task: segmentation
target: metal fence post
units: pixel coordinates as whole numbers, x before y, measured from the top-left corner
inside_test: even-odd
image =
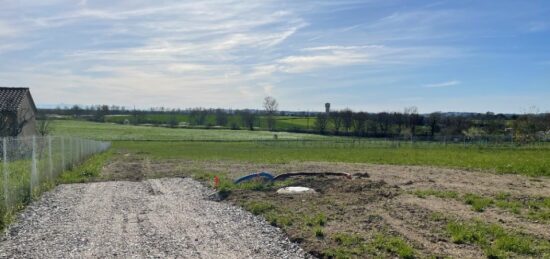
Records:
[[[32,160],[31,164],[32,164],[31,170],[30,189],[30,196],[32,199],[33,192],[35,188],[35,184],[38,174],[36,156],[36,138],[34,135],[32,138]]]
[[[62,161],[61,166],[61,172],[64,172],[66,168],[65,157],[65,148],[64,137],[60,137],[61,139],[61,157]]]
[[[8,170],[7,151],[7,139],[5,136],[3,139],[3,189],[4,195],[5,209],[7,210],[10,206],[9,194],[8,190],[9,186],[9,174]]]
[[[49,173],[48,177],[50,181],[53,180],[53,167],[52,150],[52,141],[51,136],[47,136],[48,142],[48,157],[49,169]]]

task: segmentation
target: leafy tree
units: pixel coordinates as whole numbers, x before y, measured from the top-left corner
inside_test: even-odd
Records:
[[[350,132],[349,131],[353,125],[353,113],[350,109],[346,109],[341,112],[340,113],[342,117],[342,125],[346,132]]]

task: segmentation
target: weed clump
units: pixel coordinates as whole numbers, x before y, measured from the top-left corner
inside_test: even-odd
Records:
[[[466,194],[463,198],[465,203],[472,206],[473,210],[477,212],[482,212],[488,207],[493,204],[493,200],[490,198],[483,197],[475,194]]]
[[[451,238],[452,242],[459,244],[472,244],[480,246],[488,257],[494,258],[513,257],[514,254],[532,256],[550,254],[550,241],[542,240],[526,235],[506,230],[497,224],[489,224],[478,221],[473,222],[451,222],[447,224],[446,231]]]

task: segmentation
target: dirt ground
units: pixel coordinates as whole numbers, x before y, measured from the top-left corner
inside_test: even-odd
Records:
[[[473,244],[455,244],[445,232],[445,226],[452,220],[466,221],[475,220],[497,224],[508,230],[529,235],[542,240],[550,240],[550,221],[529,218],[492,205],[479,213],[458,198],[438,197],[432,196],[422,197],[415,195],[415,191],[430,190],[440,192],[456,192],[460,197],[466,194],[475,194],[485,197],[495,197],[504,193],[517,200],[550,197],[550,178],[535,178],[516,175],[501,175],[490,173],[416,166],[402,166],[338,163],[302,162],[279,164],[262,164],[228,161],[199,161],[177,160],[153,161],[145,158],[127,154],[122,154],[104,168],[103,180],[116,179],[138,180],[149,178],[184,175],[191,176],[203,173],[226,175],[233,178],[253,172],[266,171],[276,174],[287,172],[345,172],[353,175],[354,179],[305,177],[293,179],[292,185],[311,187],[317,191],[318,195],[287,196],[275,194],[275,189],[258,191],[250,190],[233,191],[226,201],[244,206],[253,201],[271,204],[280,211],[286,211],[296,215],[310,215],[320,212],[326,215],[327,223],[323,226],[324,238],[320,238],[301,225],[279,226],[284,229],[289,237],[313,255],[326,256],[326,248],[337,246],[334,236],[343,233],[352,233],[363,237],[367,240],[372,238],[372,233],[387,233],[403,238],[423,256],[474,258],[484,257],[484,252],[482,248]]]

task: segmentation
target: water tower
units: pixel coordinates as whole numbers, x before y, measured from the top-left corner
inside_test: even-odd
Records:
[[[330,114],[330,103],[325,103],[325,107],[327,115],[329,112]]]

